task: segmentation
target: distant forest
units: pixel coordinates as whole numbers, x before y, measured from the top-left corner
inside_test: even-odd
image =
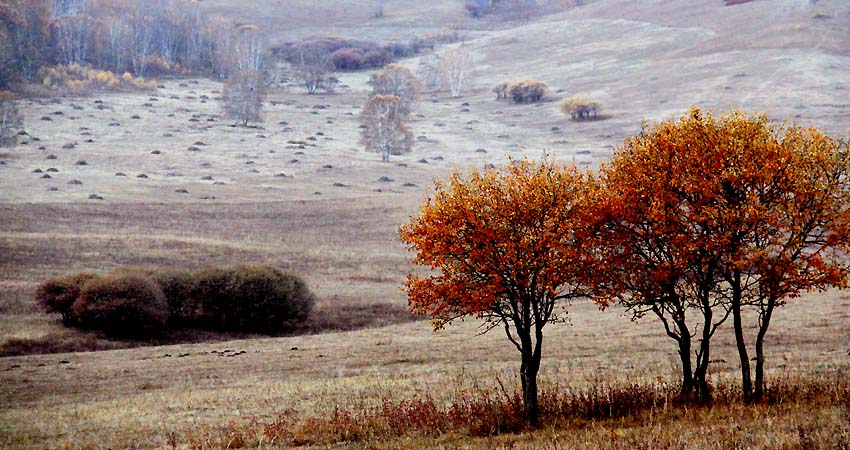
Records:
[[[193,0],[0,0],[0,91],[21,82],[41,82],[39,69],[60,65],[88,66],[118,74],[129,73],[137,77],[173,74],[202,73],[225,79],[230,69],[229,57],[244,34],[255,34],[255,27],[236,24],[228,19],[207,16]]]

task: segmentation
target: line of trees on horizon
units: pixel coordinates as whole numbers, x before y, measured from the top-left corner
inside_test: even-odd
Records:
[[[37,82],[38,69],[45,66],[62,65],[90,66],[120,74],[128,72],[136,76],[147,76],[168,73],[202,73],[224,80],[233,70],[233,55],[245,31],[231,20],[207,15],[196,2],[189,0],[151,0],[142,2],[126,0],[0,0],[0,90],[12,88],[16,82]]]

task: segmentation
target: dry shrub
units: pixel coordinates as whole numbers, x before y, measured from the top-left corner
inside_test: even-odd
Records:
[[[362,65],[365,67],[382,67],[390,63],[393,59],[393,55],[389,51],[382,49],[370,51],[364,54],[362,58]]]
[[[518,104],[538,102],[542,100],[548,91],[548,86],[545,82],[527,79],[520,80],[511,82],[507,88],[507,94],[506,98],[510,98],[513,102]]]
[[[344,48],[334,52],[331,56],[332,63],[337,70],[360,70],[363,66],[364,56],[360,50],[351,48]]]
[[[78,298],[72,308],[72,314],[80,327],[101,330],[112,336],[123,337],[143,337],[161,332],[168,320],[168,305],[160,287],[148,278],[137,275],[116,274],[94,278],[83,285]]]
[[[172,326],[187,327],[200,323],[202,319],[201,305],[198,299],[192,295],[193,293],[195,279],[191,271],[171,268],[135,267],[124,267],[112,271],[113,275],[130,275],[147,278],[154,282],[160,289],[165,297],[168,308],[168,324]]]
[[[565,98],[560,104],[560,109],[562,113],[569,114],[572,120],[587,120],[596,119],[598,112],[601,108],[601,104],[599,102],[585,98],[579,97]]]
[[[251,265],[233,266],[235,267],[207,269],[196,272],[194,276],[193,300],[198,302],[202,311],[202,320],[205,325],[222,330],[265,332],[278,332],[286,330],[307,318],[312,309],[315,299],[302,279],[297,276],[269,266]]]
[[[75,317],[72,312],[72,307],[79,297],[81,290],[86,283],[97,278],[97,275],[90,273],[77,273],[47,280],[38,286],[35,296],[36,300],[42,307],[45,312],[50,313],[61,313],[64,325],[73,325],[75,322]]]
[[[619,427],[625,431],[640,432],[646,423],[682,420],[682,417],[722,420],[730,415],[748,414],[757,416],[767,410],[776,415],[780,410],[792,415],[813,408],[850,408],[850,376],[836,371],[835,375],[825,374],[779,380],[771,386],[771,395],[766,405],[744,405],[740,387],[722,384],[714,387],[714,401],[706,404],[690,397],[681,397],[678,386],[660,381],[643,384],[610,384],[600,381],[588,388],[580,389],[555,385],[540,393],[541,425],[549,429],[583,429],[590,425]],[[263,424],[254,419],[242,429],[242,435],[262,435],[262,440],[284,446],[331,446],[344,443],[365,442],[377,447],[383,442],[400,439],[407,442],[418,437],[434,438],[448,435],[478,437],[526,431],[526,424],[522,417],[522,402],[518,395],[509,396],[504,390],[459,390],[459,396],[450,404],[442,405],[427,397],[396,401],[385,400],[377,407],[356,408],[337,406],[331,411],[305,418],[290,414],[281,416],[273,422]],[[850,427],[845,425],[826,427],[801,422],[797,431],[802,448],[846,448]],[[715,441],[719,448],[737,448],[742,436],[727,436]],[[223,437],[234,434],[232,421],[219,432]]]
[[[271,49],[274,55],[296,65],[300,65],[305,57],[320,59],[328,56],[336,70],[350,71],[376,68],[380,68],[390,63],[395,59],[413,56],[420,53],[432,50],[439,44],[458,42],[462,37],[457,31],[447,29],[432,33],[424,33],[416,36],[406,42],[392,41],[384,44],[374,41],[353,39],[336,36],[314,36],[277,45]]]
[[[154,81],[148,81],[141,77],[135,77],[126,72],[120,77],[110,71],[94,69],[91,65],[81,66],[76,64],[60,65],[50,67],[42,67],[38,73],[44,87],[52,91],[59,91],[64,95],[85,93],[95,90],[148,90],[155,89],[158,84]]]
[[[497,100],[506,99],[507,97],[508,88],[511,84],[511,81],[503,80],[492,87],[491,91],[497,94]]]
[[[53,332],[34,338],[18,338],[6,340],[0,347],[0,357],[18,356],[38,354],[67,353],[75,352],[112,350],[127,347],[125,342],[102,339],[97,333],[80,333],[66,330],[61,332]]]

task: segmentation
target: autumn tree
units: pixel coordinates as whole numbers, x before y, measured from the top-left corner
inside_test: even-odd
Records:
[[[729,140],[721,137],[713,125],[713,121],[697,109],[677,121],[664,122],[629,139],[616,152],[611,163],[601,168],[604,190],[598,209],[604,223],[594,244],[598,251],[599,263],[595,271],[597,288],[602,298],[620,303],[637,319],[651,314],[660,321],[667,336],[676,342],[682,370],[682,395],[695,394],[703,400],[711,399],[707,377],[710,361],[710,343],[718,328],[729,317],[722,296],[717,294],[721,283],[723,265],[727,252],[732,251],[724,225],[716,220],[717,182],[712,176],[722,172],[724,159],[718,157]]]
[[[731,315],[741,363],[742,385],[747,400],[754,395],[742,313],[748,307],[757,311],[756,362],[756,397],[763,394],[764,339],[774,309],[802,292],[844,286],[847,278],[848,216],[850,154],[845,145],[812,130],[771,124],[765,116],[735,112],[719,117],[695,108],[678,121],[664,122],[628,140],[603,171],[606,224],[598,244],[603,249],[599,273],[600,283],[637,317],[652,313],[660,319],[668,335],[677,341],[683,369],[683,392],[695,387],[699,397],[708,398],[706,377],[709,361],[709,343],[718,326]],[[699,336],[695,367],[690,372],[691,337]],[[695,329],[689,322],[691,312],[699,314]]]
[[[0,1],[0,46],[3,45],[3,35],[7,39],[6,43],[11,59],[6,63],[12,66],[13,78],[28,81],[32,80],[39,66],[48,61],[51,42],[49,7],[46,1],[19,0]],[[0,55],[0,64],[3,64],[2,57]],[[0,82],[1,88],[4,82]]]
[[[413,144],[413,135],[406,123],[406,117],[399,113],[399,106],[400,98],[396,96],[376,94],[372,96],[363,108],[360,114],[361,128],[361,144],[369,151],[380,153],[382,161],[389,161],[390,155],[397,155],[409,152]]]
[[[372,86],[372,95],[395,96],[400,100],[396,103],[397,113],[406,118],[410,114],[413,104],[417,98],[420,90],[419,82],[409,69],[403,65],[395,64],[390,64],[383,69],[372,74],[368,83]]]
[[[431,317],[436,330],[456,319],[471,316],[483,320],[487,330],[503,328],[508,339],[521,355],[520,375],[525,419],[531,425],[538,424],[537,377],[541,361],[544,326],[564,318],[564,302],[588,294],[580,281],[585,272],[583,230],[587,222],[583,202],[592,186],[587,177],[574,167],[547,160],[537,163],[525,160],[515,162],[501,170],[473,171],[467,175],[453,174],[446,183],[436,182],[434,193],[423,206],[421,212],[400,229],[401,238],[410,250],[416,252],[413,263],[431,270],[425,274],[409,274],[406,286],[410,306],[413,312]]]
[[[468,82],[472,68],[473,60],[472,56],[467,50],[462,47],[458,47],[448,50],[440,57],[437,68],[441,79],[448,87],[451,93],[452,97],[460,97],[462,90]]]
[[[747,115],[736,112],[710,123],[724,139],[717,144],[723,145],[714,156],[723,164],[723,169],[713,173],[716,203],[713,210],[726,235],[728,252],[723,265],[724,293],[733,318],[733,328],[740,361],[743,393],[746,400],[761,401],[765,388],[764,372],[765,360],[764,343],[775,309],[804,292],[846,286],[848,274],[848,252],[850,244],[850,155],[846,143],[837,141],[814,129],[771,123],[765,114]],[[755,310],[755,379],[754,383],[744,323],[746,309]]]
[[[5,91],[0,91],[0,147],[13,146],[17,141],[17,134],[23,125],[23,119],[19,111],[15,101],[15,97],[11,92]]]

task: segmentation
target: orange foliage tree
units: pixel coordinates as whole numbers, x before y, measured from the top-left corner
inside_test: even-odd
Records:
[[[764,385],[758,367],[763,368],[763,340],[774,308],[802,291],[845,285],[846,276],[848,173],[850,158],[845,146],[812,130],[772,125],[764,115],[751,115],[735,112],[718,118],[697,108],[677,121],[664,122],[627,140],[609,165],[602,168],[603,195],[599,210],[606,227],[600,227],[596,247],[600,262],[596,271],[596,285],[605,300],[617,300],[637,317],[652,313],[660,319],[668,336],[677,342],[683,370],[682,391],[710,399],[707,377],[710,354],[710,339],[731,313],[742,366],[742,382],[747,398],[753,390],[742,322],[741,308],[752,307],[758,311],[757,362],[757,384]],[[691,364],[692,340],[698,337],[695,363]],[[697,322],[687,319],[691,312],[700,315]]]
[[[807,291],[821,291],[831,287],[846,288],[849,271],[847,254],[850,249],[850,151],[845,143],[833,139],[814,129],[770,123],[765,115],[747,116],[734,114],[723,119],[736,129],[734,145],[727,147],[727,169],[719,173],[722,205],[729,240],[739,252],[729,252],[724,263],[724,280],[728,287],[727,306],[731,311],[742,376],[742,387],[746,400],[762,401],[765,388],[764,371],[764,342],[775,308]],[[755,343],[755,385],[752,380],[750,358],[744,333],[743,308],[754,309],[757,317]]]
[[[545,324],[564,318],[563,301],[588,295],[579,278],[585,273],[582,236],[586,220],[582,203],[592,189],[592,180],[573,167],[546,160],[539,164],[525,160],[514,162],[503,170],[472,171],[469,175],[453,174],[446,183],[437,182],[433,196],[425,203],[420,213],[400,229],[401,239],[415,253],[413,263],[432,269],[429,275],[410,274],[406,285],[410,306],[415,313],[431,316],[436,330],[455,319],[471,316],[484,320],[488,330],[502,326],[509,340],[521,354],[520,373],[525,420],[531,425],[538,424],[537,381]]]

